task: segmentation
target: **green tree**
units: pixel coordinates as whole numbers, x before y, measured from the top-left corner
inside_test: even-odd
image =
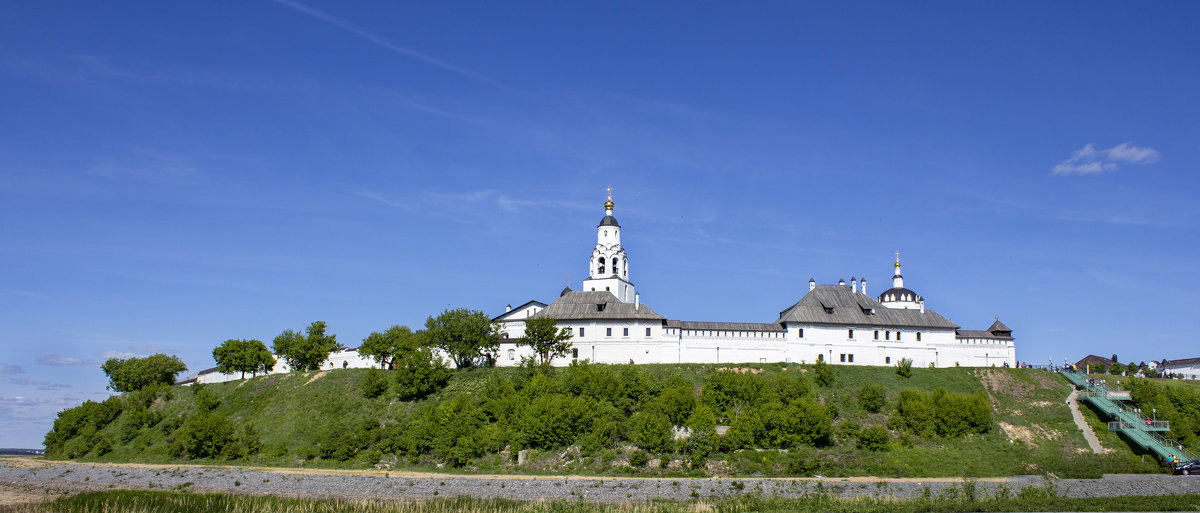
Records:
[[[191,458],[218,458],[227,444],[234,440],[235,431],[231,422],[225,417],[209,413],[189,416],[180,429],[174,435],[168,450],[177,456],[185,455]]]
[[[256,339],[245,340],[235,339],[229,339],[213,350],[213,357],[217,364],[218,371],[224,373],[240,372],[243,380],[246,372],[250,372],[256,375],[260,372],[269,372],[277,362],[264,343]]]
[[[396,357],[395,368],[398,397],[402,400],[412,400],[421,398],[442,388],[450,378],[450,372],[443,360],[430,349],[422,347],[400,353]]]
[[[631,416],[629,421],[632,434],[631,441],[640,448],[653,452],[657,452],[667,449],[671,443],[673,438],[670,420],[662,413],[655,411],[640,411]]]
[[[362,393],[364,397],[372,399],[376,398],[385,393],[389,385],[388,375],[382,370],[373,368],[368,370],[366,375],[362,383]]]
[[[416,350],[421,344],[421,333],[414,333],[409,327],[396,325],[389,328],[383,332],[373,332],[364,339],[358,350],[359,354],[371,357],[384,368],[392,368],[396,358],[401,352]]]
[[[896,364],[896,373],[899,377],[906,378],[911,378],[912,372],[912,367],[913,361],[908,358],[903,358]]]
[[[819,358],[814,367],[815,380],[818,386],[826,388],[831,387],[835,380],[834,370],[833,370],[831,365]]]
[[[130,392],[142,389],[155,384],[173,385],[179,373],[187,370],[187,366],[178,358],[159,353],[143,358],[133,357],[126,359],[111,358],[104,363],[101,368],[110,381],[108,388],[118,392]]]
[[[553,358],[565,356],[570,352],[572,334],[567,328],[558,328],[554,318],[546,317],[536,317],[525,320],[525,331],[523,336],[517,340],[516,345],[530,347],[537,354],[541,365],[548,365]]]
[[[1121,375],[1125,368],[1123,365],[1118,362],[1114,361],[1114,363],[1109,367],[1108,372],[1113,375]]]
[[[430,343],[448,354],[458,368],[468,368],[488,360],[494,360],[499,344],[500,336],[498,326],[483,312],[462,308],[444,311],[436,317],[429,317],[425,324],[425,331]]]
[[[876,452],[885,451],[889,448],[890,436],[886,428],[879,426],[870,426],[865,428],[860,432],[857,443],[858,448]]]
[[[886,396],[886,390],[881,385],[875,384],[865,384],[859,390],[857,396],[859,404],[866,410],[873,413],[880,411],[885,404]]]
[[[333,351],[344,348],[336,340],[336,335],[326,335],[326,323],[322,321],[315,321],[307,328],[305,336],[293,330],[286,330],[274,339],[273,344],[274,352],[286,361],[291,370],[295,371],[318,370]]]

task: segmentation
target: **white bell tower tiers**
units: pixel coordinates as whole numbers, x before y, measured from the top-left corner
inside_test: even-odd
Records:
[[[604,204],[605,215],[597,228],[597,242],[591,257],[589,267],[589,278],[583,281],[583,291],[609,291],[621,302],[632,303],[636,301],[636,294],[634,286],[629,280],[629,265],[627,256],[620,242],[620,225],[612,214],[614,207],[611,192],[613,188],[609,187],[607,200]]]

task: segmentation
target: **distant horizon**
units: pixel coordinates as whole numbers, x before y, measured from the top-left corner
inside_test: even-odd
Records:
[[[644,302],[669,319],[767,323],[805,294],[810,277],[823,285],[865,276],[875,294],[889,286],[894,252],[900,252],[906,286],[926,298],[926,306],[966,329],[983,329],[998,317],[1013,330],[1018,361],[1042,364],[1094,354],[1141,361],[1200,357],[1188,338],[1200,276],[1200,207],[1191,196],[1200,184],[1199,70],[1194,65],[1200,4],[881,2],[781,4],[425,4],[280,0],[229,4],[17,4],[0,6],[0,91],[9,107],[0,124],[0,226],[4,226],[0,319],[5,325],[0,371],[0,445],[36,446],[62,409],[110,396],[98,365],[108,358],[174,353],[194,372],[213,366],[212,349],[227,339],[272,338],[322,319],[347,347],[397,323],[415,328],[446,308],[469,307],[493,316],[533,298],[547,303],[584,277],[610,185],[633,280]]]

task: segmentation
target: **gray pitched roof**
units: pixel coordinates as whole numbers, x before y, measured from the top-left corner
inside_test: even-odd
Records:
[[[1193,364],[1200,363],[1200,358],[1187,358],[1185,359],[1167,360],[1163,360],[1163,365],[1165,366],[1188,365]]]
[[[666,319],[655,312],[643,302],[635,308],[635,304],[620,302],[610,291],[570,291],[565,294],[533,316],[534,318],[551,317],[560,320],[664,320]]]
[[[722,322],[706,322],[667,320],[666,327],[671,328],[677,328],[689,330],[748,331],[771,332],[781,332],[785,331],[784,327],[780,324],[774,323],[744,323]]]
[[[892,309],[884,306],[874,299],[860,292],[853,292],[849,286],[827,285],[818,285],[795,304],[781,312],[778,323],[834,324],[841,325],[956,329],[960,326],[931,310],[922,311],[914,309]]]
[[[989,327],[987,331],[996,332],[1004,332],[1011,333],[1012,331],[1011,329],[1001,322],[997,318],[995,322]]]
[[[540,306],[540,307],[544,308],[548,305],[536,300],[531,300],[527,302],[504,313],[492,318],[493,322],[499,321],[521,310],[530,305]]]
[[[956,338],[962,339],[967,338],[978,338],[1004,340],[1012,340],[1012,336],[1002,335],[998,335],[990,331],[978,330],[956,330]]]

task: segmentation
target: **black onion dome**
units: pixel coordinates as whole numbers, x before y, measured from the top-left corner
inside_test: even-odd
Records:
[[[882,302],[893,301],[908,301],[919,302],[922,298],[912,290],[905,288],[898,288],[894,287],[883,292],[878,297],[878,301]],[[904,299],[905,295],[907,295],[907,299]]]
[[[600,222],[599,226],[609,226],[620,227],[616,219],[611,215],[607,215]]]

